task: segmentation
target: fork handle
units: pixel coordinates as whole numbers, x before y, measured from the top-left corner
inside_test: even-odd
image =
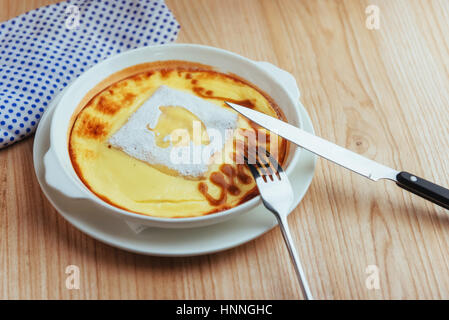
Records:
[[[290,232],[286,215],[282,216],[277,213],[274,213],[278,221],[284,240],[286,244],[296,272],[299,282],[303,296],[305,300],[314,300],[310,290],[300,259],[292,239]]]

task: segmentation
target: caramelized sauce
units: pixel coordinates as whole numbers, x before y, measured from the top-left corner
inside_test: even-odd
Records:
[[[217,96],[213,96],[213,91],[204,89],[203,87],[195,86],[194,88],[193,86],[193,91],[199,96],[203,98],[216,99],[222,101],[226,101],[241,105],[249,108],[254,109],[255,107],[254,103],[250,100],[249,99],[239,100],[233,99],[226,97]],[[195,79],[191,80],[192,84],[197,84],[198,81]]]
[[[250,184],[252,181],[252,177],[249,175],[245,173],[245,167],[247,167],[243,164],[237,164],[237,177],[240,182],[244,184]]]
[[[236,179],[243,184],[250,184],[252,181],[251,177],[244,172],[244,165],[237,165],[237,169],[229,164],[223,164],[219,167],[220,172],[214,172],[211,174],[209,179],[212,183],[220,188],[220,196],[216,199],[208,193],[208,187],[206,183],[202,182],[198,183],[198,189],[208,201],[210,205],[217,206],[224,204],[227,200],[227,195],[228,193],[234,196],[240,195],[241,191],[236,183]]]
[[[252,182],[253,178],[245,172],[246,165],[240,163],[243,159],[243,155],[234,168],[231,164],[223,164],[220,168],[220,172],[213,172],[209,178],[212,183],[220,188],[220,196],[216,199],[208,193],[208,187],[206,183],[202,182],[198,183],[198,189],[208,201],[210,205],[219,206],[227,202],[227,193],[235,196],[239,195],[241,191],[236,183],[236,180],[243,184],[249,184]],[[203,98],[220,100],[221,101],[228,101],[234,103],[253,109],[256,107],[252,100],[248,99],[238,100],[226,97],[214,96],[214,92],[198,86],[198,79],[192,79],[193,91],[199,96]],[[270,133],[262,130],[260,126],[251,121],[250,125],[253,130],[244,129],[246,134],[250,134],[250,131],[257,133],[253,142],[245,136],[246,144],[241,141],[234,141],[234,150],[243,150],[247,153],[248,149],[248,145],[259,144],[259,137],[265,136],[265,144],[270,143]],[[231,157],[237,163],[237,156],[234,152]],[[187,79],[191,79],[191,76],[186,76]],[[252,192],[250,197],[253,197]]]

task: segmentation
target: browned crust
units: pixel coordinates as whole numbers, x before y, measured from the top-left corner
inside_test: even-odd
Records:
[[[115,203],[110,199],[94,191],[84,177],[76,160],[70,143],[70,139],[74,126],[74,124],[83,108],[87,106],[96,96],[115,83],[146,72],[150,75],[156,71],[163,71],[164,74],[168,74],[173,71],[182,72],[206,71],[212,73],[224,75],[244,84],[254,89],[264,96],[270,104],[277,115],[279,119],[286,120],[285,115],[273,99],[266,93],[256,86],[235,74],[229,73],[225,74],[214,70],[211,66],[185,61],[172,60],[168,61],[159,61],[141,64],[130,67],[113,74],[99,83],[85,95],[78,105],[71,118],[68,133],[68,149],[73,168],[82,182],[86,185],[86,187],[98,197],[109,204],[126,211],[138,214],[147,215],[140,212],[133,211],[123,207]],[[282,139],[279,155],[279,163],[283,165],[288,154],[289,150],[290,144],[286,139]],[[250,200],[259,194],[257,187],[248,190],[236,205],[239,205]],[[236,206],[220,206],[208,212],[203,213],[202,216],[223,211]],[[197,217],[197,216],[176,216],[170,218],[180,218]]]
[[[158,71],[162,69],[175,69],[181,71],[210,71],[214,69],[209,66],[198,63],[175,60],[169,60],[167,61],[159,61],[135,65],[124,69],[113,74],[103,80],[99,83],[86,94],[80,102],[72,115],[68,129],[68,136],[70,137],[73,125],[78,115],[85,106],[97,95],[116,82],[121,81],[141,73]]]

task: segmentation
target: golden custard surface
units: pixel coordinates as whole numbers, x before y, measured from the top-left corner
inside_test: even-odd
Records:
[[[279,115],[269,98],[251,85],[231,76],[208,70],[175,70],[162,69],[141,73],[117,82],[104,90],[91,99],[76,117],[69,139],[69,149],[72,162],[78,175],[87,187],[98,196],[112,205],[132,212],[161,217],[187,217],[198,216],[231,208],[257,195],[255,183],[248,170],[244,165],[228,164],[211,164],[205,177],[198,181],[170,173],[133,158],[125,153],[110,146],[107,141],[152,94],[161,85],[196,95],[224,108],[227,108],[222,101],[227,100],[242,104],[275,117]],[[256,130],[246,119],[239,117],[238,128],[250,130]],[[280,152],[280,160],[285,154],[286,142],[279,138]],[[183,114],[182,110],[171,116],[176,118]],[[165,135],[169,132],[163,128],[156,128]],[[223,155],[229,160],[232,155]],[[175,123],[183,123],[178,119]]]

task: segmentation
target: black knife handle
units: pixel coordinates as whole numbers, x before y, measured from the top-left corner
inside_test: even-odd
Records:
[[[411,192],[447,209],[449,209],[449,189],[447,189],[417,176],[404,171],[399,173],[398,173],[396,177],[397,181],[397,185],[406,190]]]

